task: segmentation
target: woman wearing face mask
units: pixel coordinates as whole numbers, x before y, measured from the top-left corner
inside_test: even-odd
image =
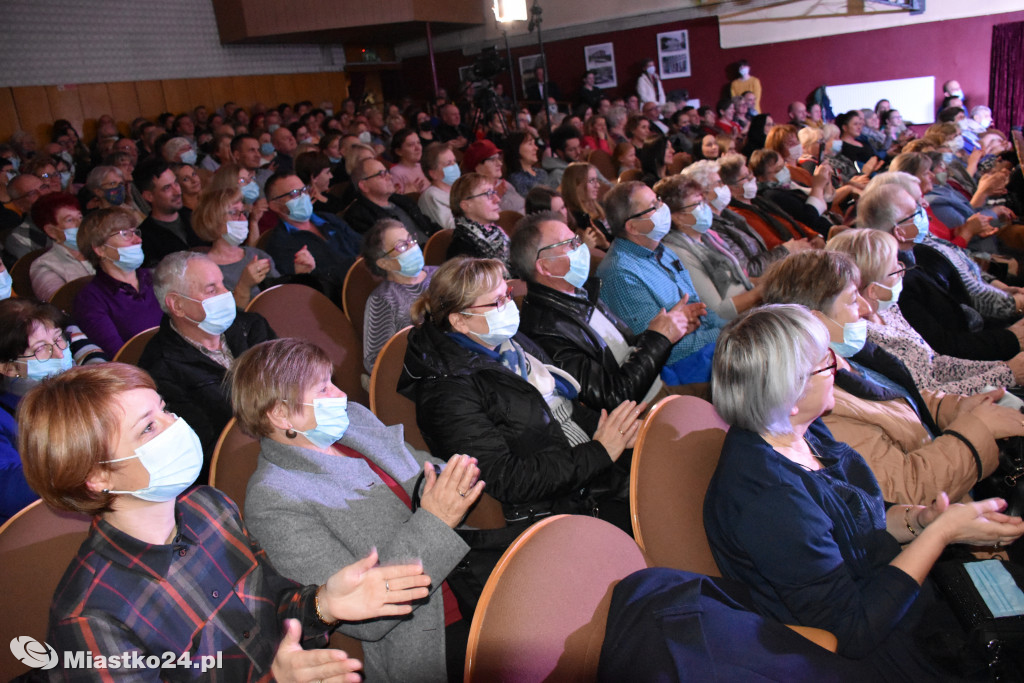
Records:
[[[546,363],[546,355],[519,331],[519,310],[507,292],[505,267],[499,260],[460,257],[445,262],[435,273],[425,294],[413,305],[412,316],[416,327],[411,331],[399,391],[417,403],[417,422],[432,452],[447,457],[462,450],[479,460],[482,476],[488,483],[488,492],[502,503],[508,523],[529,523],[548,514],[571,513],[597,514],[627,530],[629,526],[624,469],[615,463],[634,440],[643,406],[627,400],[609,414],[594,412],[576,401],[578,383],[569,375]]]
[[[421,194],[418,201],[418,207],[425,216],[443,228],[455,228],[455,223],[450,204],[451,188],[461,174],[454,152],[448,143],[429,143],[421,160],[422,170],[431,183]]]
[[[836,440],[847,443],[867,461],[878,480],[886,502],[927,506],[944,491],[953,502],[963,499],[978,481],[992,473],[998,464],[997,439],[1024,435],[1024,423],[1019,412],[993,403],[1004,391],[968,397],[917,388],[910,372],[894,356],[865,340],[867,304],[859,295],[861,273],[846,254],[821,250],[796,254],[774,265],[765,277],[764,296],[765,303],[792,303],[805,305],[826,328],[838,364],[834,409],[822,419]]]
[[[860,295],[866,303],[867,340],[883,348],[901,361],[911,373],[918,388],[967,395],[982,393],[993,387],[1014,387],[1024,383],[1024,353],[1018,354],[1006,362],[970,360],[937,353],[913,328],[903,316],[898,303],[902,291],[905,268],[898,260],[898,242],[889,233],[868,229],[850,229],[828,241],[828,249],[849,255],[861,273]]]
[[[368,297],[363,320],[363,344],[364,366],[367,373],[371,373],[379,351],[394,334],[411,324],[410,309],[413,303],[426,289],[437,266],[424,266],[422,249],[411,237],[401,222],[394,219],[381,219],[363,236],[362,255],[368,268],[376,275],[385,278]]]
[[[51,305],[28,299],[5,299],[0,302],[0,360],[2,387],[0,394],[0,524],[37,497],[29,488],[25,480],[17,448],[16,410],[21,397],[42,379],[63,372],[77,364],[105,362],[107,359],[99,348],[89,342],[77,327],[68,325],[65,314]]]
[[[844,401],[841,387],[849,370],[838,370],[825,325],[802,306],[787,305],[756,308],[723,329],[714,363],[715,408],[731,426],[704,501],[704,525],[715,560],[723,575],[747,585],[756,610],[780,621],[828,629],[838,637],[837,654],[872,670],[860,676],[868,680],[909,681],[965,681],[958,671],[940,671],[936,664],[956,659],[955,641],[938,637],[944,631],[964,642],[965,635],[926,577],[949,543],[966,543],[978,546],[1011,543],[1024,533],[1022,519],[1001,514],[1007,503],[997,499],[957,505],[943,493],[916,503],[890,494],[891,470],[880,470],[868,453],[845,441],[821,416]],[[893,469],[913,460],[898,454]]]
[[[79,195],[86,211],[94,209],[108,209],[116,207],[122,207],[130,212],[139,224],[148,216],[136,206],[127,190],[127,184],[122,170],[115,166],[97,166],[90,171],[87,177],[84,190]]]
[[[720,211],[729,204],[730,190],[720,181],[708,193],[691,173],[686,176],[678,175],[659,181],[653,190],[672,211],[672,228],[662,242],[674,251],[688,271],[701,301],[724,320],[731,320],[739,313],[760,303],[761,289],[753,285],[741,263],[730,251],[723,239],[711,229],[714,215],[709,202],[714,202]]]
[[[241,428],[261,440],[258,466],[247,487],[245,522],[261,540],[276,568],[285,576],[306,584],[326,581],[340,564],[378,553],[383,565],[416,558],[433,580],[430,591],[398,617],[339,625],[340,631],[364,641],[365,671],[368,680],[461,681],[468,627],[446,579],[470,549],[454,530],[485,488],[474,459],[457,454],[441,472],[442,462],[403,444],[401,427],[385,427],[367,408],[353,403],[330,381],[333,368],[325,353],[313,344],[299,339],[282,339],[258,345],[237,358],[230,375],[232,403]]]
[[[831,193],[831,167],[826,163],[819,165],[812,177],[812,185],[805,191],[794,186],[788,166],[782,156],[772,150],[764,149],[755,152],[750,159],[750,169],[756,179],[757,191],[753,203],[758,204],[795,229],[794,236],[817,238],[828,233],[833,223],[827,215],[826,186]]]
[[[95,274],[95,270],[78,248],[77,236],[82,220],[78,202],[73,195],[57,192],[40,197],[31,208],[32,221],[43,230],[52,241],[51,247],[31,264],[30,277],[34,295],[43,301],[48,301],[60,287],[71,280]]]
[[[47,641],[60,651],[87,651],[110,662],[128,652],[144,657],[189,657],[192,662],[215,661],[226,680],[251,680],[262,677],[302,683],[325,679],[355,683],[360,663],[335,650],[304,650],[301,644],[322,646],[341,620],[356,621],[408,614],[412,608],[402,602],[425,598],[430,580],[418,563],[376,568],[376,551],[339,572],[327,572],[324,584],[301,586],[279,574],[258,542],[248,532],[233,502],[214,488],[199,486],[189,490],[204,460],[198,438],[185,421],[166,411],[152,380],[143,370],[117,362],[90,368],[74,368],[33,388],[22,401],[20,431],[26,478],[46,502],[57,509],[92,515],[92,528],[58,587],[51,608]]]
[[[162,151],[162,155],[165,161],[169,163],[180,163],[195,166],[198,156],[192,142],[183,137],[176,137],[168,140],[163,144]]]
[[[137,222],[131,212],[121,207],[94,211],[82,223],[77,236],[79,248],[96,270],[96,275],[78,294],[73,307],[73,319],[91,340],[99,346],[108,356],[113,357],[125,342],[141,331],[159,325],[163,313],[153,291],[152,271],[140,267],[144,260],[141,237]]]

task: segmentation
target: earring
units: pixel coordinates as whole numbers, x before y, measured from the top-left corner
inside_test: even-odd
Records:
[[[100,493],[109,494],[110,490],[108,489],[102,489]]]
[[[296,430],[290,429],[286,429],[285,432],[285,436],[290,439],[292,439],[296,438],[297,434]]]

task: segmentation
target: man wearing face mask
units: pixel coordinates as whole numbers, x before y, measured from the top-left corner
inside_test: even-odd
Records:
[[[210,458],[219,435],[232,416],[231,407],[221,383],[233,360],[256,344],[277,336],[260,314],[238,311],[231,293],[225,288],[219,267],[204,254],[182,250],[164,258],[154,271],[154,291],[164,314],[158,332],[147,345],[137,365],[150,373],[167,405],[167,409],[185,419],[198,435],[204,452],[204,464],[196,482],[207,482]]]
[[[527,281],[529,290],[521,312],[521,330],[550,355],[554,364],[580,381],[580,399],[591,408],[612,410],[626,399],[652,404],[669,392],[659,375],[675,343],[688,331],[689,325],[682,300],[667,311],[659,311],[642,334],[636,335],[597,297],[601,283],[597,278],[589,279],[590,251],[568,227],[560,214],[548,212],[529,215],[518,224],[511,246],[512,269]]]
[[[42,301],[48,301],[63,284],[77,278],[94,275],[95,269],[78,249],[77,234],[82,221],[82,216],[77,199],[72,195],[64,193],[53,193],[40,199],[32,208],[33,219],[53,242],[48,251],[34,261],[30,268],[30,278],[35,296]]]
[[[191,210],[183,206],[182,192],[174,172],[167,163],[154,159],[141,163],[134,173],[134,179],[144,198],[151,206],[151,213],[139,227],[143,238],[144,266],[153,267],[167,254],[209,244],[198,237],[191,228]]]
[[[294,275],[295,254],[305,247],[313,257],[316,265],[311,275],[325,294],[340,306],[345,275],[360,253],[360,237],[345,221],[330,214],[319,215],[314,213],[311,199],[301,179],[293,173],[277,173],[269,178],[264,188],[268,203],[268,208],[278,219],[266,248],[282,275]]]
[[[737,67],[739,77],[732,81],[730,87],[730,93],[732,97],[744,96],[748,92],[753,94],[754,98],[754,107],[747,113],[751,117],[758,114],[761,110],[761,100],[762,88],[760,80],[756,77],[751,75],[751,68],[749,62],[744,59],[738,62]]]
[[[670,385],[696,384],[701,385],[709,381],[715,342],[725,321],[701,303],[688,272],[673,252],[662,245],[661,241],[671,228],[672,220],[671,210],[657,198],[653,190],[640,182],[619,183],[607,194],[603,202],[608,224],[616,238],[596,273],[603,281],[602,300],[637,334],[643,332],[660,311],[671,309],[682,300],[691,331],[674,344],[662,377]],[[707,386],[695,388],[697,395],[707,395]]]

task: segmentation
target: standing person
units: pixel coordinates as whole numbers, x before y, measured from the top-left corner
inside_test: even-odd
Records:
[[[753,111],[747,112],[751,116],[757,116],[761,111],[761,102],[762,88],[760,80],[755,76],[751,76],[751,69],[750,64],[746,59],[742,59],[737,64],[737,69],[739,77],[733,80],[730,85],[730,95],[733,97],[740,97],[745,96],[747,92],[754,94],[754,104]]]
[[[660,106],[666,103],[666,96],[663,88],[662,83],[657,71],[656,63],[654,59],[646,59],[643,64],[643,70],[637,81],[636,91],[641,102],[654,102]]]

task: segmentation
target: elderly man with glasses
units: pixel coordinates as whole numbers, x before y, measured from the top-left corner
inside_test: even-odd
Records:
[[[282,275],[294,276],[295,255],[305,249],[313,256],[316,266],[310,274],[325,294],[340,306],[345,275],[360,253],[360,237],[346,222],[335,216],[315,214],[308,189],[295,173],[277,172],[269,178],[264,187],[269,210],[279,218],[265,248]]]
[[[367,233],[374,224],[381,219],[390,218],[400,221],[409,233],[421,246],[425,245],[427,238],[442,228],[420,212],[416,201],[395,191],[395,184],[390,172],[383,163],[375,158],[369,158],[357,163],[351,175],[352,184],[357,190],[355,201],[348,209],[345,215],[352,229],[361,234]]]
[[[601,281],[589,278],[590,252],[579,236],[573,233],[558,213],[530,214],[519,223],[511,244],[511,260],[514,272],[528,281],[528,293],[522,307],[520,329],[550,355],[555,365],[569,373],[580,382],[580,398],[586,405],[611,411],[623,401],[632,400],[651,404],[670,392],[659,376],[674,346],[690,329],[683,299],[667,311],[660,311],[640,334],[635,335],[598,296]]]

